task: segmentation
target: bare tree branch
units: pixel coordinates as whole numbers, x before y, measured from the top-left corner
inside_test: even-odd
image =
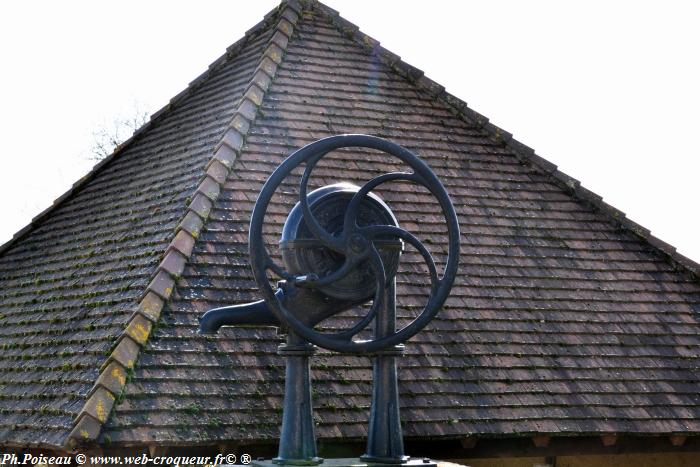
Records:
[[[97,129],[92,133],[93,139],[88,158],[91,160],[99,161],[110,155],[116,147],[127,139],[138,129],[146,123],[149,119],[149,114],[141,109],[141,107],[135,101],[131,115],[127,117],[120,117],[113,120],[111,125],[103,125]]]

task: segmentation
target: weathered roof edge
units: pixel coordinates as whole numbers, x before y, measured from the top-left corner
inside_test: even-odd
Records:
[[[33,217],[30,223],[15,233],[12,238],[0,246],[0,255],[35,228],[45,217],[51,213],[69,197],[78,191],[98,174],[104,167],[118,157],[154,125],[165,116],[178,104],[197,90],[213,71],[217,70],[231,59],[237,56],[242,47],[248,42],[249,38],[267,26],[271,18],[277,10],[275,9],[270,12],[258,23],[247,31],[241,39],[227,48],[226,52],[209,65],[205,71],[189,83],[187,87],[170,99],[168,103],[150,116],[150,120],[134,131],[130,137],[115,147],[112,153],[96,163],[90,171],[78,180],[65,192],[53,201],[51,205]]]
[[[672,263],[679,266],[700,280],[700,264],[677,252],[676,248],[656,237],[646,228],[626,217],[625,213],[606,203],[601,196],[583,187],[579,181],[559,170],[556,165],[537,155],[533,149],[513,138],[512,134],[491,123],[488,118],[469,108],[467,103],[445,91],[444,87],[424,75],[423,71],[403,61],[400,57],[381,46],[379,41],[362,32],[358,26],[341,17],[339,12],[316,0],[303,0],[303,2],[317,9],[343,34],[371,52],[387,66],[420,88],[428,92],[432,97],[440,100],[453,110],[458,117],[474,122],[490,134],[491,138],[513,152],[518,159],[528,164],[538,171],[550,177],[554,183],[577,198],[586,202],[595,209],[603,213],[619,226],[633,233],[667,257]]]
[[[262,54],[259,62],[238,104],[231,121],[213,150],[213,155],[205,167],[204,172],[188,206],[185,214],[141,298],[137,309],[130,318],[122,334],[118,337],[111,353],[100,368],[100,373],[82,409],[76,417],[74,427],[64,442],[64,449],[73,450],[80,446],[96,442],[116,400],[120,397],[128,381],[128,372],[132,370],[139,355],[141,347],[145,346],[166,302],[172,294],[176,280],[182,273],[192,253],[194,245],[202,229],[235,161],[242,149],[249,130],[257,115],[265,93],[275,76],[302,10],[301,5],[295,0],[283,0],[254,30],[275,22],[275,29]]]

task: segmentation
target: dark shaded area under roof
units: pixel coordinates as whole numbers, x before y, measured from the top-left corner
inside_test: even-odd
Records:
[[[339,133],[366,133],[389,138],[420,154],[443,180],[459,213],[463,241],[461,274],[443,311],[426,330],[412,339],[400,364],[402,415],[407,438],[484,436],[579,435],[607,433],[662,434],[700,432],[700,402],[698,392],[700,285],[696,277],[638,235],[567,188],[558,179],[526,161],[474,117],[457,113],[449,98],[438,98],[374,53],[371,46],[321,4],[311,3],[299,18],[269,89],[265,92],[241,152],[225,182],[160,319],[139,356],[134,371],[103,429],[99,442],[117,444],[216,444],[222,441],[271,441],[278,435],[284,367],[275,350],[281,339],[273,328],[231,329],[214,338],[196,335],[197,317],[211,307],[258,299],[247,261],[247,227],[256,195],[271,171],[293,150],[316,139]],[[62,445],[104,361],[136,305],[185,211],[184,207],[257,64],[272,31],[264,26],[235,57],[223,64],[137,140],[0,257],[0,399],[0,443]],[[320,352],[313,362],[314,399],[320,439],[365,437],[371,381],[369,360]],[[419,235],[439,257],[445,232],[430,198],[421,191],[397,184],[380,192],[407,229]],[[319,185],[344,180],[360,184],[374,174],[395,169],[388,161],[372,166],[376,153],[341,151],[317,172]],[[407,320],[423,302],[420,262],[409,250],[403,257],[398,287],[400,317]],[[292,184],[269,216],[271,230],[279,229],[294,199]],[[339,317],[329,327],[345,325]]]

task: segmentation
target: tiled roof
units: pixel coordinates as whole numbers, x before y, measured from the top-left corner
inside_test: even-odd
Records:
[[[77,415],[84,411],[89,395],[94,393],[101,367],[116,346],[165,252],[203,174],[203,168],[211,157],[213,148],[232,117],[240,97],[247,86],[271,31],[265,24],[255,29],[177,97],[133,138],[97,167],[4,247],[0,261],[0,444],[61,446],[75,425]],[[93,406],[93,413],[102,419],[110,413],[104,403]],[[126,375],[116,371],[114,378],[123,380]]]
[[[408,344],[401,366],[402,419],[408,437],[509,436],[527,434],[568,435],[612,433],[663,434],[700,432],[698,389],[700,288],[697,265],[681,256],[469,108],[321,4],[310,2],[303,10],[293,2],[283,4],[142,133],[7,248],[0,259],[1,315],[0,443],[61,445],[70,440],[98,438],[101,443],[196,444],[274,439],[279,431],[284,362],[275,353],[281,339],[272,328],[223,330],[217,338],[197,335],[197,317],[209,308],[258,299],[247,261],[247,227],[256,195],[273,169],[292,151],[316,139],[338,133],[367,133],[391,139],[421,155],[443,180],[458,210],[462,233],[462,270],[443,312]],[[322,352],[312,360],[318,435],[325,440],[366,436],[371,376],[369,360]],[[440,262],[444,245],[444,229],[429,195],[398,184],[381,191],[403,225],[427,242]],[[339,151],[317,169],[317,184],[347,181],[358,183],[398,167],[368,151]],[[409,251],[403,256],[398,283],[399,317],[407,320],[422,304],[420,260]],[[278,230],[294,199],[292,183],[269,210],[270,231]],[[340,317],[328,326],[343,326]]]

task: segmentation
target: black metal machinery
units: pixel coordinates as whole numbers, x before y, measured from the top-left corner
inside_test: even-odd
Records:
[[[286,358],[285,393],[279,453],[273,464],[314,465],[324,462],[317,455],[312,409],[309,361],[316,345],[336,352],[365,355],[373,358],[373,388],[366,453],[359,459],[363,462],[389,465],[430,464],[422,460],[418,462],[405,455],[400,421],[396,358],[402,354],[404,342],[422,329],[437,313],[448,296],[457,273],[459,252],[459,225],[451,200],[438,178],[424,162],[408,150],[387,140],[367,135],[338,135],[314,142],[293,153],[275,170],[262,188],[252,214],[249,235],[249,251],[253,275],[263,297],[262,301],[210,310],[200,319],[200,332],[211,333],[226,325],[265,325],[284,326],[287,330],[287,341],[278,350]],[[425,186],[436,199],[445,219],[448,242],[447,259],[440,278],[431,253],[414,235],[401,228],[391,210],[372,190],[391,181],[406,181]],[[361,147],[379,150],[398,158],[414,171],[387,173],[372,179],[361,188],[347,183],[328,185],[307,193],[307,186],[314,167],[330,151],[349,147]],[[426,264],[430,278],[430,291],[425,306],[415,319],[403,328],[396,330],[396,306],[395,279],[404,242],[409,243],[419,252]],[[299,189],[299,201],[288,214],[279,243],[284,268],[273,261],[263,242],[263,226],[269,205],[279,186],[302,163],[304,168]],[[372,301],[364,316],[349,329],[324,333],[313,328],[324,320]],[[373,322],[372,338],[363,340],[355,338]],[[268,276],[269,271],[281,280],[274,289]]]

